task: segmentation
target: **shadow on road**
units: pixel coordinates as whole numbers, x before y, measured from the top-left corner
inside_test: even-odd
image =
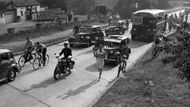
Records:
[[[76,96],[76,95],[81,93],[82,92],[83,92],[87,89],[94,85],[98,82],[100,81],[97,80],[95,80],[85,85],[79,87],[75,90],[69,90],[66,94],[58,96],[59,97],[55,97],[58,99],[61,98],[62,100],[66,99],[71,96]]]
[[[149,43],[138,41],[131,41],[129,45],[130,48],[137,48],[142,46],[145,45],[149,44]]]
[[[75,56],[73,57],[77,57],[81,55],[88,54],[92,53],[93,51],[94,50],[89,50],[78,54]]]
[[[46,80],[41,82],[42,83],[32,85],[31,88],[24,90],[24,92],[25,92],[38,88],[46,88],[55,83],[59,81],[54,80],[54,78],[50,78]]]
[[[0,82],[0,87],[9,83],[7,82],[9,81],[5,80]]]
[[[85,68],[85,70],[89,71],[90,72],[98,72],[97,66],[96,63],[93,64]],[[107,63],[104,67],[103,71],[108,71],[112,70],[115,66],[111,65],[107,65]]]

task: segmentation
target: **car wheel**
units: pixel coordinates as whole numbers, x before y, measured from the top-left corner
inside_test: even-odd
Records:
[[[11,69],[8,73],[8,74],[7,78],[9,82],[14,81],[16,77],[16,70],[15,69]]]

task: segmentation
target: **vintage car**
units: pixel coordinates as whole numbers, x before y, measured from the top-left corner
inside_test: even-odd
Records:
[[[125,29],[124,31],[123,27],[119,26],[110,26],[106,28],[105,31],[105,32],[107,36],[112,35],[123,35],[125,33]]]
[[[100,26],[95,26],[95,25],[93,26],[83,26],[79,28],[79,33],[78,33],[75,35],[71,36],[68,40],[69,44],[71,47],[79,45],[82,45],[89,46],[94,43],[97,38],[104,38],[105,36],[105,34],[102,30]]]
[[[127,41],[130,39],[128,38],[124,35],[120,36],[116,35],[112,35],[104,39],[104,49],[106,53],[105,63],[106,62],[111,61],[115,62],[116,65],[119,64],[120,60],[120,47],[121,43],[123,40]],[[96,51],[94,47],[93,50],[94,56],[96,56]],[[126,45],[128,45],[127,43]]]
[[[1,81],[6,79],[10,82],[15,80],[17,73],[21,72],[20,71],[20,68],[18,67],[14,57],[11,51],[6,49],[0,49],[0,79]]]

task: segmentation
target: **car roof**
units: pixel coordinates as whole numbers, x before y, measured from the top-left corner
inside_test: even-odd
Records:
[[[0,54],[10,52],[10,50],[6,49],[0,49]]]
[[[144,10],[139,10],[135,12],[134,13],[134,14],[143,13],[148,13],[154,16],[155,15],[156,15],[162,12],[165,12],[165,10],[159,9],[142,9]]]
[[[97,25],[85,25],[81,27],[88,27],[92,28],[101,27]]]
[[[109,37],[105,38],[105,41],[107,41],[119,43],[123,40],[127,38],[126,36],[116,35],[110,35]]]

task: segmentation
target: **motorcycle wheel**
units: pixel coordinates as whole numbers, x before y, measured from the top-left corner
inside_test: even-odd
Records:
[[[54,71],[54,78],[55,80],[59,80],[61,77],[61,73],[60,69],[56,67]]]

